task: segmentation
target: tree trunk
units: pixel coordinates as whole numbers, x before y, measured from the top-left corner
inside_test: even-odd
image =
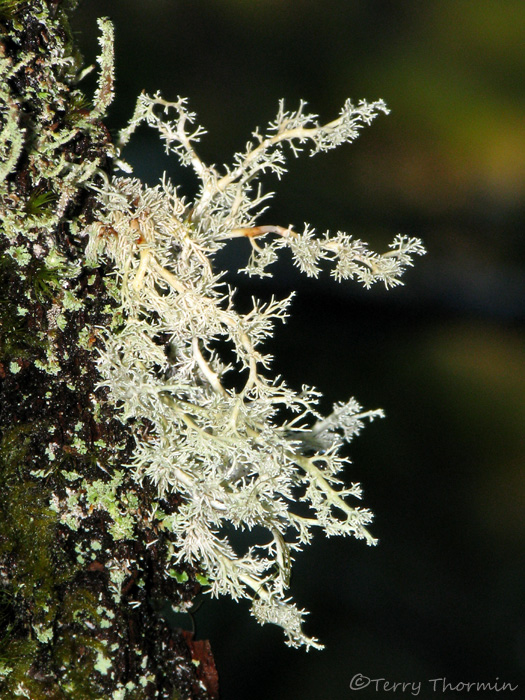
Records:
[[[134,444],[130,429],[117,420],[103,390],[97,389],[97,351],[101,330],[114,319],[115,298],[112,293],[110,269],[86,267],[82,229],[98,217],[89,185],[109,174],[114,153],[110,136],[101,119],[112,93],[111,71],[103,68],[94,107],[76,86],[82,67],[66,20],[72,4],[54,0],[1,0],[0,5],[0,439],[0,698],[128,700],[217,697],[217,676],[207,642],[194,642],[190,633],[169,626],[159,611],[170,606],[185,611],[201,588],[190,567],[165,577],[169,543],[147,517],[154,503],[146,487],[136,485],[126,467]],[[177,497],[161,504],[168,514],[177,508]]]

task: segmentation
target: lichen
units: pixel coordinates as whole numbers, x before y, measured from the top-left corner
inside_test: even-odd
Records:
[[[372,514],[350,502],[362,495],[358,483],[345,486],[339,478],[347,463],[339,448],[381,411],[363,411],[354,399],[338,403],[327,418],[318,413],[319,392],[306,386],[298,393],[270,375],[270,359],[261,349],[277,321],[285,321],[290,300],[254,301],[253,310],[242,314],[214,266],[213,256],[231,240],[250,241],[252,253],[245,272],[264,277],[282,249],[289,248],[296,266],[315,278],[323,265],[332,265],[332,277],[393,286],[423,248],[418,239],[398,236],[381,256],[347,233],[317,234],[307,225],[303,231],[255,222],[270,196],[254,185],[263,173],[284,174],[285,144],[295,156],[308,143],[314,154],[353,140],[361,128],[387,109],[383,102],[345,102],[337,119],[322,125],[303,103],[289,112],[281,102],[276,119],[222,170],[202,162],[193,145],[204,134],[184,101],[141,95],[129,126],[120,133],[119,149],[143,121],[157,128],[169,152],[194,169],[202,185],[193,203],[185,201],[166,178],[154,189],[129,176],[114,177],[115,166],[125,167],[102,121],[114,94],[113,30],[109,20],[101,20],[98,82],[92,98],[82,91],[83,68],[67,22],[67,5],[55,0],[0,1],[6,31],[0,40],[0,235],[1,299],[0,375],[2,379],[0,466],[0,594],[6,602],[7,635],[0,641],[0,694],[6,697],[137,700],[187,698],[203,700],[217,695],[213,663],[203,663],[191,636],[169,628],[159,612],[167,600],[172,608],[186,611],[203,585],[212,593],[252,598],[252,612],[259,621],[280,624],[290,645],[321,646],[302,629],[303,612],[287,599],[293,554],[310,541],[313,528],[376,542],[367,527]],[[267,531],[268,541],[238,553],[231,530]],[[223,357],[219,341],[231,349]]]
[[[341,476],[348,463],[341,450],[370,421],[384,414],[379,410],[364,410],[353,397],[336,403],[328,417],[319,414],[320,391],[304,385],[299,392],[271,373],[271,359],[263,350],[264,342],[288,316],[291,298],[262,303],[254,298],[252,308],[243,314],[236,306],[235,289],[225,285],[222,273],[215,267],[215,255],[231,241],[246,239],[252,247],[245,273],[266,278],[283,248],[290,252],[295,265],[314,278],[327,266],[336,281],[355,280],[367,287],[380,282],[388,288],[401,284],[402,274],[424,250],[420,240],[398,234],[384,254],[372,252],[366,243],[342,231],[318,234],[306,223],[302,232],[292,227],[256,224],[270,197],[258,181],[268,172],[280,177],[285,171],[286,147],[295,155],[309,146],[311,156],[351,141],[380,113],[388,111],[383,101],[345,101],[336,119],[321,124],[302,101],[296,110],[287,110],[281,100],[276,118],[264,131],[257,129],[247,147],[222,168],[203,162],[195,146],[205,132],[183,98],[172,101],[142,93],[129,125],[119,134],[122,147],[142,122],[157,129],[168,153],[174,154],[182,165],[192,167],[200,185],[192,202],[181,197],[166,175],[155,188],[130,177],[115,177],[96,188],[100,206],[99,219],[88,227],[87,261],[111,261],[118,294],[120,319],[104,331],[98,367],[120,419],[134,430],[136,445],[130,467],[137,484],[152,483],[159,501],[177,493],[182,500],[178,509],[162,519],[163,534],[170,540],[172,559],[168,572],[183,564],[200,568],[210,583],[210,594],[251,599],[251,612],[259,622],[281,625],[288,645],[322,648],[318,641],[305,634],[302,624],[305,613],[289,600],[289,584],[294,554],[311,541],[314,531],[377,542],[368,528],[373,513],[354,502],[363,495],[359,484],[345,485]],[[264,543],[248,534],[241,547],[230,533],[264,531]]]
[[[192,576],[183,586],[154,579],[146,584],[142,568],[165,568],[166,547],[146,548],[155,538],[150,524],[139,516],[148,512],[147,494],[136,496],[136,486],[120,466],[130,457],[132,441],[124,426],[115,420],[104,391],[96,387],[100,378],[95,363],[100,344],[99,329],[115,322],[115,288],[107,289],[105,267],[90,268],[85,264],[83,231],[95,216],[95,200],[89,186],[105,178],[116,152],[102,120],[111,101],[113,89],[112,28],[106,20],[99,22],[102,45],[98,83],[92,98],[82,92],[83,63],[74,46],[66,12],[75,2],[0,0],[0,223],[0,375],[2,382],[0,425],[0,698],[105,700],[113,696],[133,700],[170,696],[175,687],[185,688],[184,697],[205,698],[206,693],[194,691],[194,676],[177,671],[158,678],[155,655],[146,656],[145,649],[156,650],[157,659],[189,655],[186,643],[155,616],[142,614],[151,599],[189,600],[199,588]],[[111,590],[120,571],[118,601]],[[138,524],[145,541],[133,539]],[[161,638],[170,639],[170,645],[160,649]],[[150,660],[135,674],[142,658]]]

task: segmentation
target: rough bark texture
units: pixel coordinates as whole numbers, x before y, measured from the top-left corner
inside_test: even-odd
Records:
[[[151,495],[133,482],[125,468],[133,446],[131,432],[114,417],[114,410],[97,387],[96,351],[99,329],[115,321],[109,269],[85,267],[83,227],[97,218],[88,184],[97,180],[97,172],[111,173],[112,141],[97,112],[75,85],[82,65],[72,43],[67,20],[71,7],[59,1],[0,1],[0,135],[0,383],[0,698],[130,700],[189,698],[203,700],[217,697],[217,676],[208,644],[169,626],[159,611],[166,602],[185,610],[200,590],[192,570],[174,572],[174,579],[166,576],[168,542],[150,526]],[[167,514],[177,507],[177,499],[161,504]]]

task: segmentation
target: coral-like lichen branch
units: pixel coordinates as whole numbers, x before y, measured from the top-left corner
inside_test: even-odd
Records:
[[[347,463],[339,451],[369,420],[381,415],[380,411],[363,411],[355,400],[337,404],[328,418],[317,412],[318,392],[305,386],[299,394],[269,374],[270,358],[261,351],[264,339],[272,335],[276,321],[286,320],[290,299],[253,304],[252,311],[242,314],[236,310],[232,292],[213,269],[213,255],[231,239],[248,239],[253,247],[247,273],[264,276],[282,248],[289,247],[296,265],[309,276],[317,276],[323,261],[333,264],[332,275],[338,280],[355,278],[367,287],[380,280],[388,287],[399,284],[402,272],[423,249],[419,240],[398,236],[384,255],[371,252],[364,243],[344,233],[318,235],[307,225],[301,234],[290,227],[256,225],[256,219],[269,197],[256,182],[264,173],[284,174],[286,144],[295,155],[308,143],[313,154],[355,139],[360,128],[387,110],[383,102],[346,102],[337,119],[323,126],[301,106],[291,113],[280,104],[278,115],[265,134],[255,131],[253,140],[222,171],[203,162],[194,147],[203,134],[183,98],[171,103],[142,93],[129,126],[121,132],[120,143],[123,147],[139,124],[146,122],[159,131],[167,150],[195,171],[201,187],[193,203],[186,202],[167,179],[153,189],[130,177],[116,178],[98,190],[100,220],[89,228],[88,258],[93,265],[100,256],[113,261],[120,305],[118,330],[107,330],[98,368],[123,421],[132,419],[137,427],[136,447],[131,466],[136,481],[153,481],[161,498],[174,491],[184,496],[178,510],[168,515],[156,509],[155,516],[172,543],[173,563],[188,562],[201,568],[211,583],[211,593],[252,598],[255,618],[283,626],[289,645],[320,646],[302,631],[303,614],[286,597],[293,554],[311,539],[313,529],[319,527],[329,535],[351,535],[375,544],[367,529],[372,513],[352,505],[349,499],[362,497],[358,484],[345,488],[340,476]],[[248,531],[261,528],[267,532],[267,541],[252,543],[244,553],[237,551],[230,536],[231,528]],[[225,363],[215,341],[223,341],[233,350],[233,363]],[[138,427],[149,425],[145,440]]]

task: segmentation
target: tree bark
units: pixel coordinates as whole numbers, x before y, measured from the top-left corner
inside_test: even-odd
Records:
[[[188,609],[201,588],[191,567],[167,576],[169,542],[147,517],[153,506],[153,494],[133,481],[128,464],[134,443],[130,426],[121,424],[98,384],[96,360],[101,330],[114,320],[115,299],[110,268],[85,265],[83,228],[96,219],[95,200],[88,186],[109,175],[114,153],[110,135],[100,117],[101,110],[91,105],[76,84],[82,68],[67,21],[73,4],[54,0],[0,1],[0,351],[0,698],[128,700],[188,698],[202,700],[218,697],[216,669],[207,642],[195,642],[191,634],[170,626],[160,611],[167,608]],[[176,495],[161,504],[167,514],[177,508]]]

